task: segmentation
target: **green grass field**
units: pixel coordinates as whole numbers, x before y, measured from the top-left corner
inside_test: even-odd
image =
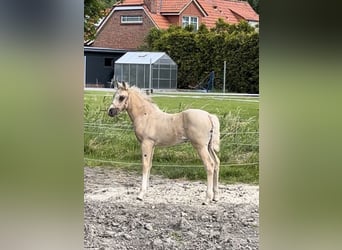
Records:
[[[259,174],[259,136],[258,129],[259,105],[258,98],[234,97],[226,97],[207,94],[160,94],[156,93],[151,96],[153,100],[164,112],[175,113],[190,108],[199,108],[219,116],[221,127],[221,150],[219,156],[221,161],[220,176],[220,181],[228,183],[242,182],[258,184]],[[91,91],[85,90],[84,95],[84,148],[85,164],[90,166],[105,165],[119,167],[134,171],[141,171],[141,159],[140,146],[135,137],[129,117],[125,112],[114,118],[109,117],[106,112],[112,100],[113,92]],[[177,146],[162,148],[156,148],[153,161],[152,174],[160,174],[170,178],[205,179],[206,175],[204,168],[197,154],[190,144],[182,144]]]

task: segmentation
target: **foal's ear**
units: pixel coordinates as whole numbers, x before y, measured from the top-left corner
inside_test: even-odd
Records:
[[[122,89],[123,88],[122,84],[118,81],[116,81],[116,84],[118,89]]]
[[[129,84],[123,81],[122,83],[123,89],[128,90],[129,86]]]
[[[123,81],[122,83],[118,82],[117,81],[117,85],[118,89],[127,90],[129,87],[128,83],[127,83]]]

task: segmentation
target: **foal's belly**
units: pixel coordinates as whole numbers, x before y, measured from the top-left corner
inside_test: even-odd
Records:
[[[179,114],[174,114],[176,115],[170,115],[163,117],[162,117],[156,121],[155,125],[150,127],[152,137],[155,142],[155,145],[160,146],[170,146],[182,143],[188,141],[188,138],[187,138],[184,130],[182,118]]]
[[[182,143],[189,141],[188,137],[187,137],[183,121],[183,113],[169,114],[161,112],[154,114],[145,116],[138,120],[134,123],[136,137],[140,142],[148,140],[148,141],[152,141],[155,146],[170,146]]]
[[[166,139],[162,138],[161,140],[161,138],[157,138],[155,141],[155,145],[158,146],[171,146],[179,144],[190,141],[187,139],[189,138],[183,137],[179,137],[181,138],[170,138]]]
[[[160,146],[170,146],[186,142],[188,139],[185,135],[183,130],[176,130],[173,128],[163,128],[165,129],[157,130],[154,137],[155,145]]]

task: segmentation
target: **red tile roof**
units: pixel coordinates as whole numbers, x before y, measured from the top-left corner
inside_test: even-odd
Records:
[[[222,1],[223,7],[230,10],[235,13],[242,17],[246,20],[255,21],[259,21],[259,16],[253,9],[249,4],[248,2],[242,1],[230,1],[224,0],[226,1]]]
[[[164,0],[160,1],[161,5],[160,12],[165,13],[177,13],[181,11],[185,6],[191,2],[191,0]]]
[[[209,27],[214,27],[217,20],[220,18],[231,24],[238,23],[242,19],[249,21],[259,21],[259,16],[251,7],[248,2],[242,1],[220,0],[212,1],[214,0],[198,0],[198,1],[208,13],[208,16],[203,18],[203,22]]]
[[[145,11],[150,17],[158,28],[161,29],[167,29],[170,25],[170,23],[166,17],[159,14],[151,13],[145,5],[144,7]]]
[[[122,1],[122,3],[119,2],[117,5],[141,5],[145,2],[142,0],[126,0]]]
[[[149,15],[158,28],[165,29],[169,27],[170,23],[166,17],[161,14],[166,13],[180,13],[186,6],[192,2],[196,2],[204,9],[207,14],[202,20],[208,28],[214,27],[217,20],[221,18],[227,22],[233,24],[238,23],[242,19],[249,21],[259,21],[259,16],[252,8],[247,1],[229,0],[155,0],[157,13],[152,13],[144,4],[144,0],[125,0],[121,3],[118,3],[117,6],[139,6],[144,5],[145,12]]]

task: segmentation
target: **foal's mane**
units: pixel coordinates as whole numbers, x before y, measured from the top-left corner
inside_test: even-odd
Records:
[[[139,88],[135,86],[132,86],[128,88],[128,90],[133,92],[141,97],[145,100],[149,102],[154,104],[150,96],[149,96]]]
[[[135,86],[130,86],[128,89],[128,91],[137,95],[143,99],[144,100],[151,104],[152,106],[158,109],[159,109],[159,108],[153,101],[149,95],[148,95],[139,88]]]

